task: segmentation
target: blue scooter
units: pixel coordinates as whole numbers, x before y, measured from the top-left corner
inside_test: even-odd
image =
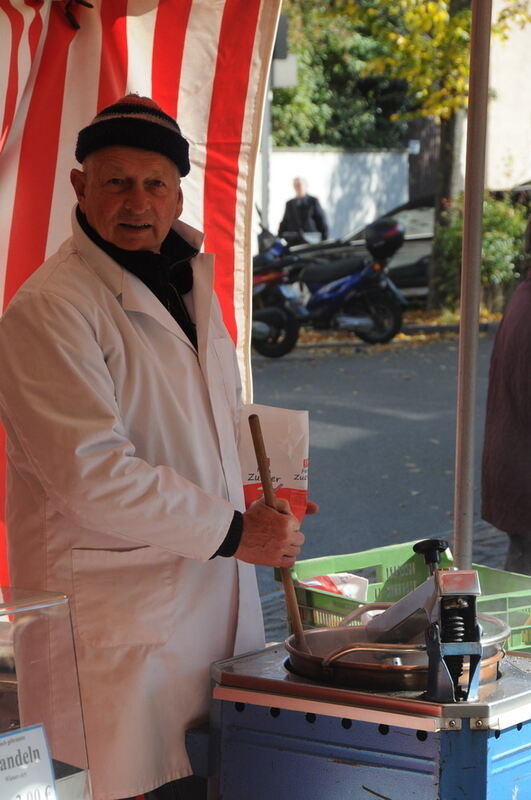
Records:
[[[354,332],[361,339],[369,343],[387,343],[401,330],[403,309],[408,303],[387,274],[387,262],[402,245],[404,240],[404,227],[393,219],[385,219],[368,226],[365,232],[365,242],[371,257],[355,255],[337,260],[309,261],[304,259],[296,260],[293,255],[278,256],[278,262],[288,274],[288,280],[299,287],[299,298],[297,313],[301,324],[320,330],[334,329]]]

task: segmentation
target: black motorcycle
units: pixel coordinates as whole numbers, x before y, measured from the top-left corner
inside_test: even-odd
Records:
[[[298,311],[298,291],[290,285],[287,271],[256,257],[253,263],[253,291],[252,334],[251,343],[256,352],[268,357],[279,357],[285,355],[295,347],[299,337],[300,323]]]

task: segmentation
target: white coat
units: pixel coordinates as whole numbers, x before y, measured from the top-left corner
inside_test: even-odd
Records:
[[[186,303],[197,325],[198,355],[172,316],[140,280],[117,264],[85,235],[73,217],[73,237],[25,282],[0,320],[0,406],[8,437],[8,543],[12,585],[24,588],[62,592],[70,598],[93,795],[96,800],[134,796],[191,773],[184,743],[184,730],[204,719],[208,711],[210,662],[263,645],[263,628],[254,568],[231,558],[210,558],[225,537],[235,510],[244,505],[237,442],[239,383],[235,354],[213,292],[213,258],[199,254],[193,261],[194,285]],[[61,708],[61,666],[50,647],[51,682],[46,727],[55,754],[68,751],[68,733]],[[177,223],[176,230],[198,249],[202,242],[190,227]]]

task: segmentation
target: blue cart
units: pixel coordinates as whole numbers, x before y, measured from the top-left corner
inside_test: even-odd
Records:
[[[210,727],[210,800],[385,800],[529,800],[531,796],[531,657],[510,653],[500,662],[499,678],[480,687],[478,701],[443,704],[423,700],[420,692],[406,691],[387,693],[338,688],[296,676],[288,668],[284,646],[276,646],[213,664],[213,700]]]

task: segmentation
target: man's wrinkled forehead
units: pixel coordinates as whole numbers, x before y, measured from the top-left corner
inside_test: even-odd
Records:
[[[172,161],[156,151],[143,150],[135,148],[111,146],[94,152],[88,155],[83,162],[82,168],[86,175],[127,177],[142,172],[145,176],[154,178],[171,176],[176,178],[178,186],[180,185],[181,177],[178,167]]]

